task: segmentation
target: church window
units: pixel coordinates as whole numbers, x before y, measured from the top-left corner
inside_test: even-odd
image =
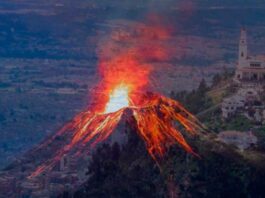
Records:
[[[260,67],[262,65],[259,63],[250,63],[250,66],[253,67]]]
[[[253,80],[257,80],[258,78],[258,76],[255,72],[252,77]]]

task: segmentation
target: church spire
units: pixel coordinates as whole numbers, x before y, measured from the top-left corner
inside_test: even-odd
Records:
[[[243,62],[247,59],[248,56],[247,51],[247,36],[246,29],[244,28],[242,28],[240,34],[239,49],[239,66],[242,66]]]

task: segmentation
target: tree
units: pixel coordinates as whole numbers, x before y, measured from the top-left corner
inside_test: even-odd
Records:
[[[202,94],[203,96],[206,92],[207,90],[208,92],[208,87],[205,80],[206,79],[202,79],[200,83],[198,88],[198,92]]]
[[[207,96],[207,92],[209,89],[204,79],[202,79],[197,90],[194,90],[190,92],[184,91],[179,92],[171,96],[174,99],[180,101],[189,111],[193,113],[197,113],[203,110],[208,108],[212,105],[212,101],[210,97]]]
[[[221,74],[218,74],[214,75],[214,76],[212,80],[212,87],[215,87],[216,86],[221,82],[222,78],[220,75]]]
[[[83,187],[78,190],[74,193],[74,197],[78,198],[87,197],[99,198],[104,197],[122,197],[130,198],[139,197],[165,197],[164,190],[165,186],[164,181],[156,164],[151,158],[147,152],[144,144],[138,136],[136,130],[135,132],[132,125],[132,129],[127,132],[128,138],[128,142],[121,147],[117,142],[112,145],[104,144],[98,147],[92,156],[92,159],[88,167],[88,179]]]

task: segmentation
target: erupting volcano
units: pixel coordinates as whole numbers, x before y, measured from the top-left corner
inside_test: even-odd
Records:
[[[77,157],[83,153],[88,153],[91,148],[109,138],[125,113],[130,111],[136,125],[138,135],[145,143],[148,152],[155,161],[160,163],[163,156],[169,147],[174,144],[178,144],[188,152],[197,155],[192,149],[183,137],[182,132],[185,131],[189,134],[194,135],[202,129],[201,123],[178,102],[159,94],[150,93],[146,91],[150,84],[149,80],[149,76],[152,71],[152,65],[150,60],[162,61],[168,58],[167,49],[158,42],[154,42],[153,37],[160,42],[169,39],[169,34],[167,30],[160,27],[157,28],[153,26],[151,27],[142,27],[142,32],[134,36],[143,41],[136,44],[132,38],[125,38],[126,42],[132,44],[126,49],[110,58],[101,58],[99,61],[99,71],[101,79],[97,87],[97,93],[93,95],[93,105],[86,110],[77,115],[51,138],[40,145],[39,148],[44,148],[57,137],[64,136],[68,137],[63,145],[59,145],[53,156],[37,168],[29,177],[33,177],[38,175],[45,171],[51,170],[60,159],[65,155],[71,155]],[[105,45],[113,45],[113,41]],[[151,38],[146,35],[153,35]]]

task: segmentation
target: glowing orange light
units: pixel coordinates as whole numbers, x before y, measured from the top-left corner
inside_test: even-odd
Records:
[[[171,37],[167,31],[161,27],[141,28],[141,42],[134,42],[127,38],[123,42],[138,43],[125,50],[120,50],[119,53],[109,59],[99,58],[99,72],[102,79],[97,87],[99,92],[93,96],[96,103],[88,110],[82,112],[75,116],[73,120],[66,125],[56,134],[50,139],[42,144],[39,148],[45,148],[54,139],[59,136],[64,136],[66,140],[63,144],[57,146],[51,159],[46,161],[33,172],[30,177],[36,176],[47,170],[51,170],[61,157],[65,155],[78,155],[87,152],[90,148],[107,139],[111,135],[121,119],[127,108],[130,111],[133,118],[136,131],[143,140],[149,153],[156,162],[160,161],[164,154],[171,145],[178,144],[188,152],[196,155],[185,139],[182,133],[185,132],[192,135],[197,134],[203,127],[198,120],[181,105],[176,101],[158,94],[137,94],[145,92],[150,84],[149,79],[149,75],[153,68],[151,64],[152,61],[163,61],[168,60],[169,51],[159,44],[155,45],[154,39],[162,41]],[[105,50],[110,49],[115,46],[116,42],[103,45]],[[185,130],[180,130],[176,128],[175,122],[179,123]]]

